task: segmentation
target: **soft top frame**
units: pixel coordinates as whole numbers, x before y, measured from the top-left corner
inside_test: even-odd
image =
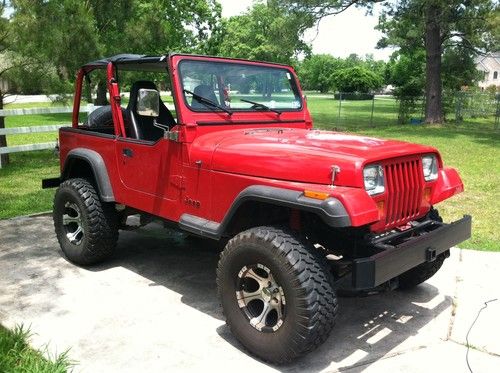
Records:
[[[86,74],[96,69],[105,69],[110,62],[117,66],[120,70],[139,71],[144,71],[161,72],[168,69],[168,57],[177,55],[189,57],[204,57],[222,60],[227,60],[246,63],[262,63],[268,65],[274,65],[284,67],[290,67],[288,65],[277,63],[261,61],[255,61],[236,58],[231,58],[194,54],[172,53],[169,55],[162,55],[156,56],[133,54],[120,54],[110,57],[90,62],[82,66],[81,68]]]

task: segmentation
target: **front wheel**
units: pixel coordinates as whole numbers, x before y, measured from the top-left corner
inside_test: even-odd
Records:
[[[118,235],[118,221],[116,212],[112,204],[101,202],[93,185],[84,179],[75,178],[64,181],[57,190],[54,199],[53,220],[58,241],[65,256],[72,262],[79,265],[89,265],[103,261],[111,256],[116,246]]]
[[[330,273],[325,266],[325,259],[318,255],[315,248],[293,233],[283,229],[271,227],[258,227],[242,232],[229,241],[221,255],[217,271],[217,281],[218,291],[227,323],[234,335],[250,352],[267,361],[274,363],[286,363],[312,350],[325,341],[333,328],[337,311],[337,300],[333,287]]]

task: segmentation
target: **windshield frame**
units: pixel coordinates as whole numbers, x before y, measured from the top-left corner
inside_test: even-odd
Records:
[[[284,65],[277,65],[241,60],[233,60],[235,61],[224,59],[219,61],[215,59],[202,60],[194,58],[182,58],[179,62],[177,68],[181,95],[185,107],[190,111],[196,113],[225,113],[221,110],[216,108],[197,109],[192,107],[189,103],[184,90],[182,68],[182,64],[189,62],[198,62],[216,64],[225,64],[244,65],[254,67],[259,67],[271,69],[282,70],[291,75],[290,84],[293,93],[298,99],[301,105],[296,108],[272,108],[284,113],[289,112],[301,112],[304,108],[304,99],[296,76],[291,67]],[[228,107],[226,108],[234,113],[232,114],[243,113],[268,113],[273,111],[253,108],[238,108]]]

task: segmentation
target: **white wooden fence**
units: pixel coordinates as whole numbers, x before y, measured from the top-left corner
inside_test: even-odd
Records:
[[[55,108],[42,108],[20,109],[8,109],[0,110],[0,116],[6,117],[9,116],[14,116],[46,114],[72,113],[72,107],[59,107]],[[4,128],[0,129],[0,135],[11,135],[33,133],[53,132],[58,130],[59,128],[72,125],[69,122],[64,124],[37,126],[32,126],[9,128]],[[0,154],[8,154],[12,153],[56,148],[54,147],[58,144],[55,142],[49,142],[12,146],[0,147]],[[99,107],[91,104],[80,108],[80,113],[89,113]],[[2,168],[1,157],[0,158],[0,168]]]

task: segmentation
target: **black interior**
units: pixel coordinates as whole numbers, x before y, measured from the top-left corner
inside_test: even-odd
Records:
[[[141,89],[157,89],[156,85],[151,81],[138,81],[134,82],[130,91],[130,97],[127,109],[130,119],[131,131],[132,137],[149,141],[156,141],[163,137],[164,131],[159,128],[154,126],[153,123],[155,118],[147,116],[142,116],[137,113],[137,103],[138,91]],[[159,117],[156,119],[159,124],[165,125],[171,128],[176,124],[174,117],[165,105],[160,98],[159,113]]]

